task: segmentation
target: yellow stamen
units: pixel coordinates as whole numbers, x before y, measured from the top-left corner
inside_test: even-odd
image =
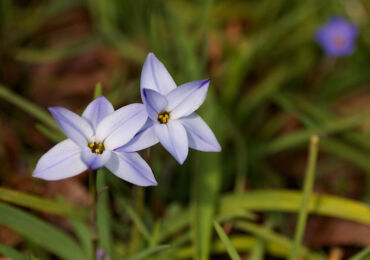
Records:
[[[105,148],[103,143],[90,142],[88,145],[89,148],[91,148],[91,152],[97,154],[102,154],[104,152]]]
[[[158,114],[157,118],[159,122],[159,123],[163,124],[166,124],[168,121],[170,117],[169,112],[165,112],[167,111],[163,112],[162,112]]]

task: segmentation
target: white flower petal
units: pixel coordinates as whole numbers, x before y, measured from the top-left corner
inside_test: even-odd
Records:
[[[46,153],[40,158],[33,173],[33,177],[40,178],[46,180],[58,180],[68,178],[76,175],[88,169],[81,159],[81,148],[77,145],[70,139],[67,139],[57,144]]]
[[[104,166],[108,161],[111,157],[112,152],[109,150],[105,150],[102,154],[98,154],[94,153],[88,148],[82,150],[81,157],[82,160],[90,170],[95,170],[100,168]]]
[[[115,151],[132,152],[134,152],[139,151],[152,146],[158,143],[158,139],[155,134],[153,127],[153,123],[151,119],[150,120],[149,118],[143,127],[134,137],[130,142],[119,148]]]
[[[160,142],[175,159],[182,165],[188,154],[188,141],[186,131],[180,122],[176,120],[171,120],[166,124],[160,124],[158,123],[154,124],[154,130],[157,137]]]
[[[143,92],[143,97],[144,95],[146,101],[145,103],[146,107],[149,117],[153,120],[157,120],[158,113],[164,111],[167,107],[168,102],[167,101],[166,97],[153,90],[148,89],[144,89]]]
[[[141,158],[139,154],[135,153],[129,153],[119,152],[113,151],[111,158],[106,165],[109,170],[118,177],[131,183],[141,186],[147,186],[158,185],[155,179],[151,169],[147,163]]]
[[[110,114],[114,112],[114,109],[112,105],[104,96],[100,96],[90,103],[84,111],[82,115],[82,117],[87,119],[92,125],[95,130],[100,121]]]
[[[168,111],[171,111],[170,116],[174,119],[189,115],[199,108],[204,101],[206,97],[210,80],[208,78],[207,80],[195,81],[186,83],[180,86],[173,90],[167,95],[168,105]]]
[[[84,118],[83,118],[69,110],[61,107],[50,107],[49,110],[56,121],[58,125],[67,137],[68,137],[81,147],[86,147],[88,143],[88,139],[92,137],[94,133],[94,131],[90,123]]]
[[[97,141],[104,141],[104,145],[106,149],[113,150],[129,142],[141,128],[145,123],[148,116],[144,104],[132,104],[123,107],[117,110],[103,119],[99,124],[96,130],[96,137],[101,140]]]
[[[221,151],[221,147],[212,131],[198,114],[194,113],[186,117],[179,119],[185,128],[188,136],[189,147],[197,150],[211,152],[217,152]]]
[[[163,95],[165,95],[175,88],[176,88],[176,84],[173,79],[170,75],[165,67],[156,57],[153,53],[149,53],[145,62],[142,69],[140,84],[141,86],[141,91],[145,88],[154,90],[158,92]]]

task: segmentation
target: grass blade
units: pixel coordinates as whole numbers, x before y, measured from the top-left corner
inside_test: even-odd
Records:
[[[0,186],[0,200],[21,206],[40,211],[67,217],[76,218],[87,218],[88,214],[87,210],[81,208],[77,208],[70,205],[64,202],[46,199],[25,193],[1,187]]]
[[[222,197],[220,203],[220,212],[226,212],[237,209],[244,209],[254,211],[269,211],[292,212],[298,212],[300,207],[300,203],[302,199],[302,195],[300,192],[287,190],[257,190],[244,194],[232,194]],[[347,199],[334,196],[313,194],[310,198],[309,207],[309,213],[314,214],[341,218],[354,221],[368,225],[370,225],[370,207],[367,205],[354,200]]]
[[[264,239],[259,237],[260,238],[257,238],[256,242],[250,254],[250,260],[263,260],[264,258],[265,245],[265,241]]]
[[[370,247],[366,247],[368,248],[365,248],[355,255],[348,259],[349,260],[366,260],[370,258]]]
[[[301,205],[298,218],[295,235],[294,242],[289,259],[292,260],[296,259],[297,253],[298,255],[298,250],[302,242],[302,240],[305,229],[308,213],[310,199],[314,183],[315,171],[318,152],[318,144],[319,140],[318,136],[312,136],[310,141],[309,158],[308,164],[307,171],[305,175],[304,186]]]
[[[130,218],[137,228],[138,230],[144,238],[148,241],[150,241],[151,237],[150,233],[148,229],[144,223],[141,219],[139,215],[135,210],[125,199],[121,197],[119,200],[124,208],[126,213]]]
[[[30,102],[26,99],[14,93],[10,90],[5,87],[4,85],[0,84],[0,98],[1,98],[23,110],[25,112],[33,116],[54,130],[60,131],[52,117],[46,112],[45,111],[34,104]]]
[[[221,164],[222,158],[220,153],[197,153],[197,159],[193,169],[192,183],[193,189],[191,218],[193,231],[192,235],[196,250],[195,254],[198,260],[208,260],[210,251],[213,230],[212,223],[216,210],[216,203],[220,191],[222,171],[221,173],[222,166]],[[217,107],[214,98],[213,93],[209,92],[206,103],[203,107],[207,113],[204,117],[206,121],[211,123],[210,126],[215,132],[216,136],[221,137],[220,126],[215,124],[219,118],[215,106]],[[223,141],[219,139],[221,145]]]
[[[71,223],[73,227],[73,229],[81,244],[85,252],[88,257],[88,259],[93,260],[93,254],[96,252],[93,252],[93,244],[92,237],[90,231],[85,224],[81,221],[76,220],[72,220]]]
[[[241,259],[235,248],[226,234],[220,225],[215,221],[213,222],[214,226],[214,227],[225,247],[229,255],[232,260],[241,260]]]
[[[8,257],[14,260],[30,260],[32,259],[28,256],[14,249],[3,244],[0,244],[0,254],[4,256]]]
[[[166,250],[167,249],[171,247],[168,245],[161,245],[151,248],[147,249],[139,253],[134,256],[127,258],[127,260],[139,260],[146,259],[150,256],[162,251]]]
[[[235,227],[239,230],[245,231],[253,234],[260,238],[263,238],[266,242],[275,244],[282,248],[286,249],[290,251],[293,247],[293,241],[287,237],[284,236],[273,231],[267,227],[262,227],[259,225],[249,222],[240,222],[235,223]],[[301,255],[306,257],[309,259],[321,259],[325,258],[321,255],[312,252],[308,249],[306,247],[300,246],[298,251]],[[286,250],[286,255],[290,254]]]
[[[62,259],[71,260],[76,260],[85,259],[87,257],[75,240],[60,230],[30,214],[7,204],[0,202],[0,224],[1,224],[12,229],[27,239],[43,248],[44,248]]]

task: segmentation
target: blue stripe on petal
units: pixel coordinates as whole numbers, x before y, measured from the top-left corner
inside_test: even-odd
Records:
[[[153,53],[149,53],[145,62],[142,69],[141,78],[140,82],[141,90],[146,89],[151,89],[156,91],[163,95],[165,95],[175,88],[176,88],[176,84],[171,76],[165,67],[162,62],[159,61]]]
[[[81,147],[87,147],[88,139],[94,135],[94,131],[90,123],[84,118],[83,118],[69,110],[61,107],[50,107],[49,110],[56,121],[58,125],[67,137],[68,137]]]
[[[155,134],[153,127],[153,121],[149,118],[142,128],[134,137],[130,142],[119,148],[115,150],[118,150],[116,151],[130,152],[134,152],[142,150],[154,145],[158,143],[158,139]]]
[[[145,97],[146,103],[145,102],[146,107],[149,117],[153,120],[157,120],[158,113],[165,110],[167,107],[168,103],[166,97],[153,90],[148,89],[144,89],[143,92],[143,96]]]
[[[186,83],[178,87],[172,91],[167,95],[168,105],[168,109],[171,114],[171,118],[175,119],[189,115],[199,108],[204,101],[206,97],[210,80],[206,79],[207,80],[194,81]]]
[[[66,139],[56,145],[52,148],[40,158],[33,173],[33,177],[39,178],[47,180],[58,180],[68,178],[76,175],[86,170],[87,169],[86,165],[82,162],[81,157],[81,148],[77,145],[70,139]]]
[[[100,96],[90,103],[84,111],[82,115],[82,117],[86,118],[92,125],[95,129],[101,120],[103,119],[110,114],[114,112],[114,109],[112,105],[104,96]]]
[[[148,164],[141,158],[139,154],[135,153],[131,153],[119,152],[114,151],[111,158],[106,165],[109,170],[118,177],[131,183],[141,186],[149,186],[158,185],[155,179],[152,171]]]
[[[188,140],[185,128],[182,125],[179,121],[170,119],[169,123],[165,124],[154,124],[154,130],[157,137],[160,142],[166,149],[180,164],[183,164],[188,154]]]
[[[212,131],[199,115],[194,113],[186,117],[179,119],[185,128],[187,133],[189,143],[189,147],[197,150],[211,152],[221,152],[221,147]]]
[[[99,124],[96,130],[96,136],[100,141],[104,141],[105,149],[113,150],[129,142],[142,127],[145,123],[148,117],[144,104],[131,104],[117,110],[103,119]]]

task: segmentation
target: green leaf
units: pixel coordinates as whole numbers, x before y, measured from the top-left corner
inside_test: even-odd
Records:
[[[58,215],[63,216],[74,218],[87,218],[88,214],[87,209],[74,207],[64,202],[51,200],[42,198],[37,196],[13,190],[2,187],[0,187],[0,200],[35,210]]]
[[[99,46],[101,42],[101,38],[94,36],[90,36],[92,37],[87,37],[75,42],[68,43],[62,46],[49,49],[42,49],[22,48],[18,48],[15,50],[16,56],[15,54],[15,59],[25,62],[36,63],[54,62],[62,60],[73,57],[81,53],[95,48]]]
[[[293,241],[286,237],[271,230],[270,228],[261,226],[250,222],[246,222],[238,221],[235,225],[236,229],[252,233],[258,237],[265,239],[268,242],[276,244],[283,248],[287,249],[287,255],[289,255],[291,250],[293,247]],[[308,248],[302,246],[298,246],[298,251],[301,255],[306,257],[309,259],[313,258],[316,259],[326,259],[322,255],[311,252]]]
[[[30,260],[32,259],[28,256],[14,249],[3,244],[0,244],[0,254],[10,258],[14,260]]]
[[[87,259],[87,256],[76,242],[76,241],[64,232],[30,214],[7,204],[0,202],[0,224],[1,224],[14,230],[22,236],[59,257],[68,260],[76,260]]]
[[[297,254],[301,244],[306,226],[308,215],[308,207],[310,200],[314,184],[316,164],[317,160],[318,152],[318,146],[319,140],[318,136],[312,136],[310,142],[308,163],[305,175],[304,181],[304,185],[302,193],[302,199],[298,215],[293,246],[290,255],[289,259],[292,260],[296,259]]]
[[[128,215],[143,237],[145,239],[148,241],[152,240],[151,239],[151,236],[149,231],[139,215],[132,206],[128,203],[126,199],[120,196],[119,201],[125,210],[125,213]]]
[[[290,134],[287,134],[279,137],[258,148],[258,156],[266,155],[278,152],[286,149],[295,147],[307,142],[312,135],[317,134],[317,129],[304,129],[302,130],[296,131]],[[347,130],[355,127],[365,122],[369,118],[369,114],[355,114],[357,115],[347,117],[337,120],[330,120],[321,126],[322,132],[326,134],[330,134]]]
[[[264,254],[266,249],[265,246],[266,243],[264,239],[260,237],[259,236],[256,240],[255,244],[251,250],[251,252],[249,256],[250,258],[250,260],[263,260],[264,258]]]
[[[283,190],[254,190],[244,194],[233,194],[223,195],[220,200],[220,203],[217,216],[221,216],[230,212],[236,212],[244,209],[250,211],[260,211],[267,212],[271,211],[286,212],[298,212],[302,195],[299,191]],[[327,195],[321,195],[313,194],[310,199],[309,208],[309,213],[346,219],[370,225],[370,209],[368,205],[353,200]],[[159,242],[163,241],[172,235],[188,226],[191,222],[190,210],[185,209],[172,216],[163,220]]]
[[[233,235],[229,237],[232,244],[233,244],[236,250],[240,253],[249,253],[253,248],[258,240],[254,236],[238,235]],[[286,258],[289,254],[289,250],[287,248],[283,247],[278,243],[272,242],[266,242],[266,250],[268,253],[270,255],[282,258]],[[181,248],[174,253],[174,257],[169,259],[189,259],[193,254],[194,250],[194,246],[186,246]],[[211,252],[215,254],[222,254],[226,253],[226,249],[224,244],[220,241],[214,241],[211,248]],[[309,259],[312,260],[323,260],[327,258],[317,254],[312,254]]]
[[[366,247],[368,248],[365,248],[355,255],[348,259],[349,260],[366,260],[370,258],[370,247]]]
[[[138,260],[147,259],[148,257],[157,253],[165,250],[170,248],[170,246],[168,245],[162,245],[158,246],[144,250],[134,256],[127,258],[127,260]]]
[[[7,88],[4,85],[0,84],[0,98],[2,98],[8,102],[11,103],[21,109],[25,112],[33,116],[55,131],[60,131],[57,125],[51,116],[46,112],[42,109],[40,108],[36,105],[30,102],[26,99],[18,95]]]
[[[35,126],[37,130],[45,136],[50,140],[56,143],[57,143],[67,138],[59,131],[51,130],[47,127],[42,124],[38,123]]]
[[[222,158],[220,153],[206,153],[198,152],[196,155],[196,160],[193,167],[192,184],[193,189],[191,207],[191,223],[193,239],[196,248],[195,257],[200,260],[208,260],[210,251],[213,230],[212,223],[216,210],[216,202],[217,202],[220,190],[222,174],[221,170],[222,168],[221,162]],[[202,109],[205,113],[203,116],[206,121],[214,131],[221,145],[222,141],[220,138],[220,125],[216,124],[218,117],[217,106],[213,92],[209,90],[207,100]]]
[[[88,259],[93,260],[93,256],[96,252],[93,252],[93,245],[92,236],[90,231],[84,222],[77,220],[71,220],[71,223],[74,231],[85,252],[88,257]]]
[[[302,195],[299,191],[279,190],[256,190],[243,194],[231,194],[222,197],[220,203],[220,212],[227,212],[236,208],[254,211],[268,211],[291,212],[298,212],[300,205]],[[327,195],[323,195],[313,194],[310,198],[309,206],[308,206],[310,214],[314,214],[341,218],[354,221],[368,225],[370,225],[370,207],[367,205],[353,200]]]
[[[216,230],[228,253],[232,260],[241,260],[241,259],[235,248],[222,228],[215,220],[213,223]]]
[[[103,93],[101,92],[103,92],[101,83],[99,82],[98,82],[95,87],[94,94],[94,99],[98,98],[98,97],[102,96]]]

